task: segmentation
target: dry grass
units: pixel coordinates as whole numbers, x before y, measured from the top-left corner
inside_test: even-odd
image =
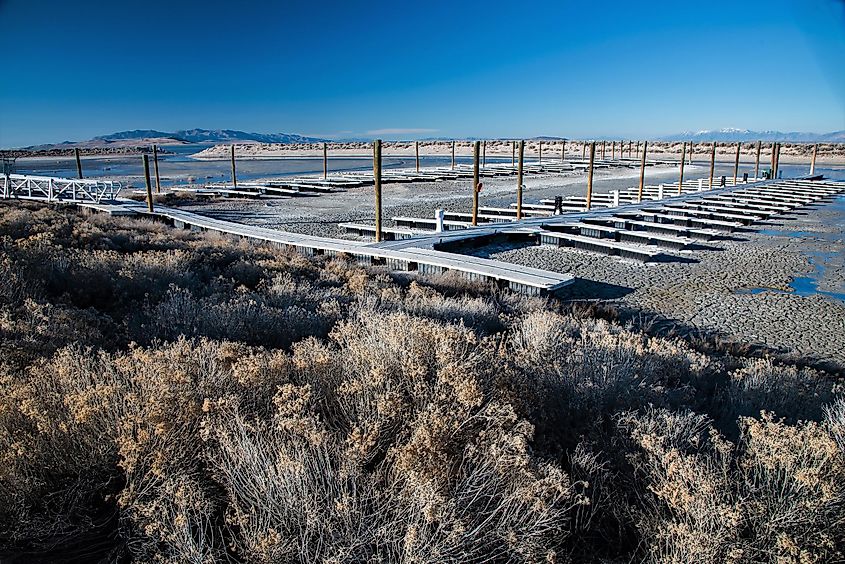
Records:
[[[834,375],[764,360],[697,352],[681,339],[656,338],[585,311],[562,313],[546,301],[479,291],[456,282],[439,289],[423,281],[399,284],[379,270],[234,244],[216,237],[174,231],[150,222],[79,216],[54,209],[1,205],[0,210],[0,278],[8,282],[0,296],[0,519],[0,558],[182,562],[504,562],[508,561],[819,562],[845,559],[845,395]]]

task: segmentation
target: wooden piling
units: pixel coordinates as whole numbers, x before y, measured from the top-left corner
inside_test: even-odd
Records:
[[[477,140],[474,144],[473,157],[474,162],[473,169],[473,183],[472,188],[473,192],[472,215],[472,225],[477,226],[478,206],[479,178],[479,156],[480,144]]]
[[[451,167],[454,171],[455,165],[455,149],[456,143],[453,139],[452,143],[451,160]]]
[[[148,211],[153,214],[154,211],[154,207],[150,175],[149,166],[149,158],[147,154],[143,154],[143,163],[145,178],[147,201]]]
[[[754,175],[755,183],[759,175],[759,166],[761,151],[761,141],[758,140],[756,151],[755,171]]]
[[[512,168],[516,168],[516,145],[517,145],[516,141],[512,141]]]
[[[539,149],[538,162],[541,163],[542,163],[542,148],[543,142],[541,141],[539,141]]]
[[[153,152],[154,160],[153,158],[154,166],[155,182],[156,188],[156,193],[161,193],[160,180],[159,169],[157,155],[157,145],[153,144]]]
[[[741,142],[737,142],[737,147],[735,160],[734,179],[734,187],[737,183],[739,166],[741,147]]]
[[[639,149],[640,143],[638,140],[636,143],[636,151],[635,156],[638,157],[639,157]],[[647,140],[646,142],[643,143],[647,143]]]
[[[612,143],[612,155],[611,159],[614,160],[615,160],[615,147],[616,145],[614,140]]]
[[[601,157],[603,161],[604,159],[605,161],[606,153],[606,141],[602,141]]]
[[[684,169],[686,148],[686,144],[685,141],[682,145],[682,151],[680,163],[680,176],[678,188],[678,195],[682,195],[682,189],[684,173]]]
[[[779,162],[779,156],[781,148],[781,143],[776,143],[775,163],[774,168],[774,173],[773,177],[776,179],[778,178]]]
[[[517,190],[517,220],[522,219],[522,207],[523,185],[524,148],[524,140],[520,140],[519,145],[519,156],[517,178],[518,185]]]
[[[81,161],[79,147],[74,149],[77,168],[78,177],[79,179],[83,179]]]
[[[484,142],[483,140],[482,157],[482,167],[486,167],[486,139]]]
[[[419,148],[419,141],[415,141],[415,153],[416,167],[416,171],[418,174],[420,169]]]
[[[565,161],[565,155],[566,139],[563,139],[562,143],[561,154],[561,160],[562,162]]]
[[[644,142],[643,152],[641,160],[641,166],[639,183],[638,196],[638,202],[642,202],[643,193],[644,187],[644,181],[646,161],[647,141]]]
[[[810,175],[814,175],[815,165],[817,155],[818,145],[819,144],[814,144],[810,168]]]
[[[689,145],[689,164],[692,165],[693,157],[694,145],[692,141],[691,141]]]
[[[715,162],[716,148],[716,143],[715,140],[712,144],[710,164],[710,168],[709,187],[712,191],[714,179]]]
[[[591,208],[591,203],[593,183],[593,171],[596,148],[594,140],[590,145],[590,153],[588,171],[587,186],[586,205],[586,209],[588,212]]]
[[[232,175],[233,189],[237,189],[236,165],[235,156],[235,148],[234,143],[231,147],[231,165]]]
[[[373,169],[374,181],[375,203],[375,241],[379,243],[382,239],[382,188],[381,184],[382,172],[382,141],[378,139],[373,142]]]
[[[770,168],[771,178],[774,179],[775,177],[774,171],[775,167],[776,149],[777,143],[773,141],[771,149]]]
[[[587,146],[586,142],[582,142],[582,160],[586,158],[586,146]]]
[[[324,179],[327,179],[327,143],[323,143],[323,167]]]

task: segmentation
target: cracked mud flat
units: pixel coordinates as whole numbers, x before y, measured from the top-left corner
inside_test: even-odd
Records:
[[[688,262],[642,263],[574,250],[540,246],[505,249],[490,249],[480,254],[494,259],[571,274],[583,279],[563,297],[575,299],[605,300],[625,307],[659,315],[699,329],[719,332],[736,339],[835,362],[845,368],[845,301],[823,294],[797,295],[790,285],[796,277],[812,276],[816,270],[810,259],[819,252],[827,258],[823,274],[818,281],[818,290],[845,294],[845,254],[843,217],[821,205],[759,224],[753,231],[735,233],[728,239],[711,241],[705,244],[709,249],[681,253]],[[799,237],[761,234],[760,229],[802,232]]]

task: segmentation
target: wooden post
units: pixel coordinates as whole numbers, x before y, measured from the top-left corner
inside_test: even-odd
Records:
[[[451,163],[451,167],[454,171],[455,165],[455,147],[456,143],[453,139],[452,144]]]
[[[479,156],[480,144],[477,140],[474,144],[473,157],[474,161],[473,170],[473,183],[472,187],[473,193],[472,216],[472,225],[477,226],[478,204],[479,176]]]
[[[565,155],[566,139],[563,139],[562,143],[561,156],[561,160],[562,162],[565,161]]]
[[[819,144],[814,144],[810,168],[810,175],[814,175],[815,165],[817,155],[818,145]]]
[[[541,163],[542,163],[542,148],[543,142],[541,141],[539,141],[539,151],[538,162]]]
[[[601,156],[602,160],[605,160],[606,154],[606,141],[602,141],[602,149]]]
[[[636,143],[636,151],[635,156],[639,157],[639,149],[640,143],[638,140]],[[647,142],[648,141],[644,142],[647,143]]]
[[[616,145],[614,140],[612,143],[612,160],[615,160],[615,147]]]
[[[517,190],[517,218],[518,220],[522,219],[522,207],[523,185],[524,148],[524,140],[519,141],[519,156],[517,178],[518,185]]]
[[[231,158],[232,180],[234,189],[237,189],[236,164],[235,163],[235,148],[234,143],[231,147]]]
[[[682,151],[680,163],[680,176],[678,190],[678,195],[682,195],[682,189],[684,173],[685,156],[686,146],[685,141],[682,145]]]
[[[582,160],[586,158],[586,146],[587,146],[586,142],[582,142]]]
[[[647,142],[648,141],[644,142],[643,152],[641,160],[641,167],[639,183],[638,198],[638,202],[642,202],[644,186],[644,181],[646,161]]]
[[[689,147],[689,164],[692,165],[693,157],[694,144],[691,140]]]
[[[755,171],[754,175],[755,183],[759,175],[759,166],[761,150],[761,141],[758,140],[756,152]]]
[[[482,168],[486,167],[486,140],[483,141],[482,156]]]
[[[710,170],[709,187],[712,191],[714,179],[715,162],[716,148],[716,143],[715,140],[712,144],[710,166]]]
[[[775,177],[774,171],[775,167],[775,163],[776,147],[777,143],[773,141],[771,149],[771,157],[770,170],[772,179],[776,178]]]
[[[80,154],[79,147],[74,149],[77,168],[78,176],[79,179],[83,179]]]
[[[382,241],[382,188],[381,184],[382,168],[382,141],[378,139],[373,142],[373,169],[374,181],[375,203],[375,238],[376,242]]]
[[[633,141],[629,140],[628,147],[628,154],[629,158],[633,156],[632,155]]]
[[[416,168],[416,172],[419,172],[420,168],[419,151],[419,141],[415,141],[415,152]]]
[[[323,143],[323,165],[324,179],[328,178],[327,177],[327,143]]]
[[[145,178],[147,199],[148,210],[150,213],[154,213],[154,208],[152,191],[150,175],[149,166],[149,159],[147,154],[143,154],[143,162]]]
[[[512,168],[516,168],[516,145],[517,145],[516,141],[512,141]]]
[[[588,171],[587,185],[586,206],[586,210],[589,211],[591,207],[591,203],[593,183],[593,171],[595,155],[595,142],[593,141],[590,145],[590,151]]]
[[[741,142],[737,142],[737,147],[735,160],[734,181],[734,186],[736,186],[737,182],[739,165],[740,157],[741,146]]]
[[[782,144],[777,142],[776,147],[775,159],[774,174],[774,179],[778,179],[779,160],[779,156]]]
[[[159,169],[157,155],[157,145],[153,144],[154,165],[155,181],[156,189],[156,193],[161,193],[160,180]]]

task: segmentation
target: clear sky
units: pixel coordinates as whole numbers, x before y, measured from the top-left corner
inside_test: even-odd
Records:
[[[699,2],[582,1],[503,2],[437,1],[200,1],[0,0],[0,49],[3,72],[0,82],[0,147],[84,139],[125,129],[225,128],[261,132],[283,132],[339,138],[380,136],[385,138],[533,136],[538,135],[651,137],[683,131],[727,127],[825,132],[845,129],[845,3],[841,0],[743,0]]]

